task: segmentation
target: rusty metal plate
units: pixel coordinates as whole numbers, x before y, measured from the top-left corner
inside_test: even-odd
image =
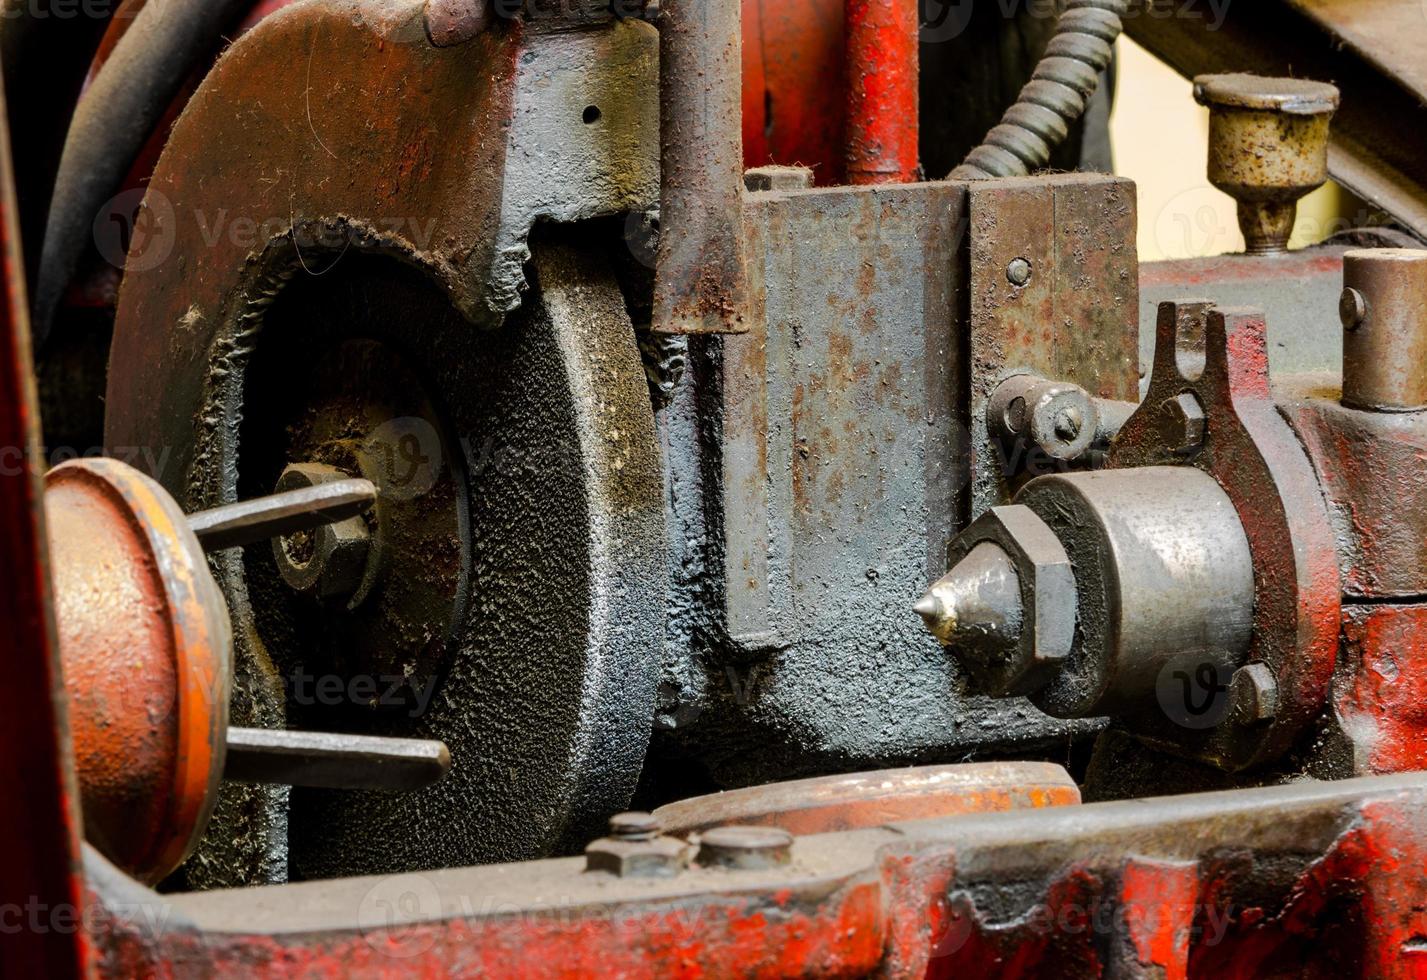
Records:
[[[970,414],[973,454],[971,517],[1009,498],[1002,452],[986,431],[985,406],[996,385],[1009,375],[1024,372],[1081,385],[1094,396],[1135,402],[1138,395],[1138,271],[1134,185],[1130,181],[1101,175],[1069,174],[968,183],[969,254]],[[1029,278],[1017,285],[1008,270],[1017,259],[1028,264]]]
[[[191,895],[162,896],[133,887],[91,852],[86,862],[94,895],[109,909],[137,909],[152,918],[119,918],[96,939],[105,975],[211,976],[215,974],[379,976],[396,972],[494,975],[925,976],[1410,976],[1424,927],[1422,862],[1427,859],[1427,776],[1407,775],[897,823],[883,828],[807,836],[793,841],[791,862],[771,869],[691,868],[670,879],[639,879],[584,872],[584,860],[573,859]]]
[[[1427,648],[1427,606],[1399,604],[1350,605],[1344,609],[1342,650],[1333,692],[1333,725],[1349,748],[1346,761],[1350,771],[1362,775],[1427,769],[1427,674],[1416,668]]]
[[[711,602],[713,609],[681,616],[689,650],[670,667],[661,724],[705,760],[718,783],[735,787],[799,775],[959,759],[966,751],[1043,746],[1095,731],[1095,723],[1048,720],[1021,702],[966,697],[953,659],[922,631],[910,605],[946,567],[946,548],[961,524],[961,501],[967,479],[964,311],[964,185],[927,182],[916,185],[753,193],[746,206],[756,307],[762,311],[749,334],[690,350],[694,388],[665,417],[675,524],[676,568],[686,570],[688,603]],[[709,481],[708,505],[688,491],[693,473]]]

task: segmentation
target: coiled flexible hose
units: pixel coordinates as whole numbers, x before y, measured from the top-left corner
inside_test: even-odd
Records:
[[[1048,164],[1052,150],[1068,136],[1069,126],[1081,116],[1098,85],[1099,76],[1111,59],[1114,41],[1119,37],[1130,0],[1068,0],[1045,52],[1029,80],[1002,119],[950,174],[951,179],[971,180],[1025,175]]]

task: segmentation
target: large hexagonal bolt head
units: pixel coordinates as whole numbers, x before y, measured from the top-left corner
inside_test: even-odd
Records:
[[[997,696],[1029,693],[1044,685],[1073,648],[1077,605],[1076,583],[1068,555],[1058,536],[1032,510],[1020,504],[992,508],[963,532],[950,547],[951,570],[936,582],[914,607],[934,635],[957,655],[977,692]]]
[[[370,544],[370,532],[364,517],[357,516],[311,530],[276,538],[272,542],[274,558],[281,576],[286,584],[296,591],[323,599],[351,596],[358,588],[365,574]],[[296,463],[288,466],[277,481],[276,491],[282,492],[350,478],[349,474],[328,465],[316,463]]]
[[[619,877],[662,878],[674,877],[688,866],[693,847],[684,841],[674,837],[659,835],[657,822],[651,814],[641,812],[619,813],[610,819],[608,837],[597,839],[586,848],[586,871],[611,873]]]
[[[1285,251],[1295,221],[1297,200],[1326,182],[1329,123],[1339,104],[1339,92],[1333,85],[1300,79],[1262,77],[1245,74],[1201,75],[1194,80],[1194,99],[1210,109],[1208,177],[1211,184],[1237,200],[1239,223],[1249,254],[1271,254]]]

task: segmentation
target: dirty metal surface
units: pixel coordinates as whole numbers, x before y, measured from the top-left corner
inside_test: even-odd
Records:
[[[1421,367],[1427,360],[1427,251],[1420,248],[1385,248],[1353,249],[1344,255],[1344,289],[1340,302],[1340,318],[1343,325],[1342,404],[1356,408],[1382,412],[1417,412],[1427,409],[1427,374]]]
[[[1119,716],[1139,713],[1158,699],[1160,678],[1188,651],[1200,651],[1202,661],[1228,677],[1243,658],[1254,625],[1255,587],[1251,550],[1232,501],[1211,476],[1182,466],[1152,465],[1130,471],[1111,469],[1043,476],[1028,483],[1014,500],[1037,514],[1064,546],[1074,570],[1073,646],[1062,660],[1053,664],[1030,700],[1055,717]]]
[[[8,117],[3,113],[4,91],[0,88],[0,445],[7,456],[0,480],[0,606],[6,627],[0,640],[0,659],[6,664],[6,682],[0,686],[0,775],[9,790],[0,796],[0,833],[15,846],[0,868],[0,901],[22,908],[27,901],[84,912],[84,886],[80,866],[80,814],[54,616],[41,478],[40,427],[30,344],[28,303],[11,164]],[[8,976],[80,977],[86,973],[90,953],[80,932],[48,928],[9,934],[0,945],[0,972]],[[10,47],[4,49],[8,70]]]
[[[1269,761],[1282,754],[1319,712],[1327,695],[1337,649],[1341,588],[1334,537],[1321,490],[1300,442],[1278,411],[1270,389],[1266,325],[1262,311],[1250,308],[1218,308],[1204,300],[1162,304],[1155,357],[1148,391],[1140,409],[1126,423],[1110,452],[1111,467],[1181,465],[1185,458],[1156,435],[1161,418],[1182,392],[1194,395],[1208,422],[1202,447],[1187,462],[1212,475],[1232,500],[1249,543],[1254,569],[1254,630],[1247,661],[1266,663],[1276,681],[1278,710],[1270,722],[1240,722],[1232,716],[1216,727],[1194,730],[1172,723],[1164,713],[1149,705],[1134,725],[1155,732],[1168,744],[1233,771]],[[1201,348],[1204,367],[1196,370]]]
[[[1427,233],[1427,194],[1417,176],[1427,148],[1427,81],[1421,68],[1420,50],[1427,41],[1427,23],[1419,4],[1372,0],[1264,0],[1250,4],[1226,4],[1217,12],[1204,5],[1184,5],[1172,0],[1152,0],[1151,9],[1126,18],[1125,32],[1187,78],[1206,73],[1250,71],[1254,74],[1303,77],[1311,67],[1311,77],[1332,81],[1342,92],[1342,105],[1333,123],[1328,163],[1331,176],[1370,203],[1383,209],[1420,237]]]
[[[751,333],[690,355],[695,389],[664,418],[674,498],[676,597],[679,652],[671,658],[662,720],[708,755],[716,779],[730,787],[796,775],[901,763],[948,761],[976,747],[1047,744],[1092,728],[1048,721],[1020,703],[965,698],[957,669],[909,611],[916,597],[945,570],[947,544],[960,525],[959,500],[965,486],[964,354],[959,333],[964,284],[961,246],[965,191],[959,184],[910,185],[750,194],[747,213],[756,301],[764,311]],[[708,485],[696,494],[689,473],[702,474]],[[698,427],[686,419],[699,406]]]
[[[1138,397],[1136,213],[1133,183],[1118,178],[1075,174],[972,182],[968,185],[970,359],[968,367],[972,458],[970,517],[1009,499],[1004,453],[987,432],[985,408],[997,385],[1010,374],[1024,372],[1078,384],[1097,397],[1133,401]],[[1029,264],[1029,276],[1020,286],[1008,276],[1008,267],[1018,258]]]
[[[532,261],[540,292],[498,332],[469,335],[459,348],[460,320],[435,297],[353,263],[291,295],[295,305],[270,312],[269,328],[289,333],[328,314],[334,331],[368,314],[368,326],[412,317],[399,339],[442,397],[445,428],[460,435],[446,469],[461,471],[459,532],[442,547],[413,546],[428,568],[387,577],[383,588],[399,597],[457,571],[456,605],[434,636],[434,661],[399,705],[291,704],[289,717],[308,728],[443,740],[450,748],[453,770],[435,786],[402,796],[295,789],[291,809],[291,865],[302,878],[376,870],[390,872],[542,854],[586,841],[603,817],[626,806],[641,767],[653,717],[658,644],[664,633],[666,556],[661,486],[647,386],[622,296],[589,254],[546,245]],[[317,647],[292,640],[270,614],[279,605],[257,587],[280,589],[249,557],[245,579],[260,634],[281,675],[341,677],[406,676],[398,671],[313,655]],[[438,480],[429,493],[434,516],[445,509]],[[413,631],[398,618],[386,635],[404,639]],[[352,296],[333,309],[332,289]]]
[[[505,152],[501,213],[496,239],[496,256],[488,287],[493,307],[506,312],[517,308],[525,285],[523,267],[531,255],[526,241],[536,222],[573,223],[615,213],[650,209],[659,199],[659,109],[653,95],[658,85],[658,39],[654,28],[645,22],[629,21],[599,29],[546,32],[530,39],[517,62],[509,144]]]
[[[1236,254],[1142,263],[1139,275],[1140,362],[1145,365],[1152,363],[1159,305],[1189,295],[1205,296],[1221,306],[1255,305],[1264,310],[1268,326],[1268,352],[1270,373],[1276,377],[1302,372],[1337,371],[1341,366],[1343,332],[1337,309],[1342,286],[1342,257],[1345,247],[1325,245],[1261,257]]]
[[[304,392],[303,383],[254,389],[248,371],[266,344],[340,330],[402,348],[447,401],[434,407],[458,450],[440,459],[447,473],[475,474],[467,531],[451,536],[414,581],[449,574],[462,584],[445,618],[416,617],[390,635],[410,644],[459,652],[425,682],[428,711],[419,718],[342,703],[343,724],[311,726],[422,736],[454,725],[466,734],[447,737],[458,772],[440,786],[402,801],[331,800],[312,790],[293,812],[293,833],[312,849],[288,851],[286,788],[226,786],[207,843],[187,869],[192,885],[284,879],[291,864],[316,874],[543,854],[592,811],[618,810],[637,775],[652,712],[653,678],[647,647],[662,631],[663,533],[648,395],[628,319],[611,281],[552,257],[550,294],[514,328],[491,331],[525,275],[511,215],[581,217],[652,204],[654,166],[633,166],[653,135],[635,92],[603,107],[595,125],[583,121],[586,92],[602,90],[601,69],[622,83],[647,76],[656,39],[647,23],[616,22],[574,34],[531,31],[505,19],[464,46],[436,50],[425,41],[421,4],[356,1],[291,7],[265,18],[228,50],[190,101],[149,186],[150,235],[135,244],[120,301],[110,368],[106,442],[151,449],[163,484],[190,510],[236,500],[254,444],[242,441],[242,418],[262,403]],[[228,552],[214,561],[237,622],[236,724],[283,727],[289,710],[285,690],[302,662],[254,612],[281,608],[252,594],[243,555]],[[559,162],[560,187],[513,211],[507,195],[531,192],[530,178],[506,184],[506,168],[528,177],[545,154]],[[571,134],[528,109],[557,92]],[[307,312],[265,337],[266,315],[294,295],[290,308]],[[270,87],[295,65],[311,66],[311,86]],[[242,495],[271,493],[275,471]],[[390,825],[387,842],[357,829]]]
[[[892,821],[915,820],[969,813],[1079,804],[1079,789],[1064,768],[1050,763],[994,762],[903,768],[775,783],[682,800],[660,807],[653,815],[662,834],[684,835],[727,824],[777,826],[799,836],[870,828]]]
[[[1355,410],[1339,404],[1340,378],[1335,375],[1302,375],[1284,379],[1275,385],[1275,395],[1284,414],[1308,452],[1328,502],[1346,597],[1367,599],[1418,598],[1427,593],[1427,412],[1385,413]]]
[[[1244,73],[1195,76],[1194,100],[1210,109],[1207,180],[1215,187],[1234,198],[1237,205],[1237,220],[1248,254],[1272,254],[1285,252],[1294,227],[1298,200],[1326,182],[1329,124],[1339,102],[1339,92],[1330,84],[1298,78],[1270,78]]]
[[[152,935],[124,921],[101,937],[102,971],[112,976],[163,968],[177,978],[222,972],[378,975],[386,971],[553,976],[574,973],[657,975],[694,970],[707,975],[956,976],[1411,976],[1423,923],[1423,840],[1427,833],[1427,779],[1407,775],[897,823],[871,829],[797,838],[786,865],[756,870],[693,868],[667,879],[636,879],[584,872],[582,859],[440,871],[392,879],[360,879],[164,897],[136,888],[91,852],[86,861],[95,900],[163,916],[166,928]],[[411,896],[403,906],[378,904],[404,892]]]

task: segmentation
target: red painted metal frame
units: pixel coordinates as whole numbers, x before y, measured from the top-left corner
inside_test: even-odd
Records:
[[[79,928],[83,882],[79,870],[79,821],[51,602],[38,460],[39,424],[31,356],[24,269],[16,224],[8,135],[0,107],[0,259],[3,263],[3,292],[0,296],[0,584],[0,658],[5,680],[0,686],[0,805],[0,839],[6,842],[5,858],[0,863],[0,976],[62,978],[84,975],[89,954],[86,938]]]
[[[102,940],[106,976],[274,976],[779,977],[783,976],[1088,977],[1427,977],[1427,774],[1407,775],[921,821],[797,838],[791,865],[762,870],[690,869],[671,879],[626,879],[584,871],[580,858],[181,896],[160,896],[122,880],[97,857],[89,862],[96,900],[115,913]]]

